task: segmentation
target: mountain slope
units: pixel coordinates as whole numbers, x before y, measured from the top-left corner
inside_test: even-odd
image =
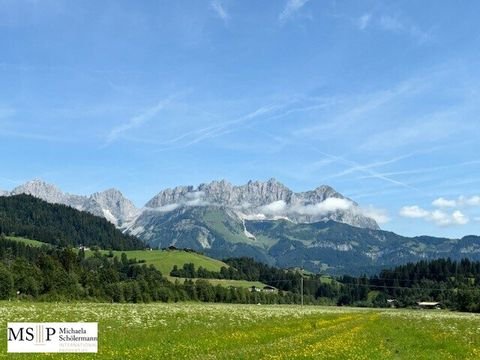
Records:
[[[305,267],[308,271],[318,272],[359,274],[413,261],[443,257],[459,259],[468,255],[472,259],[480,259],[480,237],[472,236],[459,239],[436,238],[426,236],[411,238],[380,230],[359,228],[330,220],[313,223],[296,223],[286,220],[244,220],[233,211],[216,206],[189,207],[185,206],[168,212],[162,212],[151,210],[145,212],[135,221],[134,233],[154,247],[167,247],[172,245],[181,248],[191,248],[217,258],[248,256],[267,263],[281,267]]]
[[[140,249],[144,248],[143,242],[133,236],[125,235],[112,224],[103,218],[92,215],[86,212],[82,212],[67,206],[58,204],[51,204],[29,195],[22,194],[6,197],[0,197],[0,233],[25,237],[31,239],[58,245],[80,246],[79,245],[91,246],[95,245],[105,249],[125,250],[130,249]]]
[[[216,206],[229,209],[236,212],[239,216],[245,219],[273,219],[284,218],[297,223],[310,223],[328,219],[346,223],[357,227],[379,229],[376,221],[362,214],[362,210],[356,203],[337,192],[329,186],[321,186],[312,191],[295,193],[273,178],[266,182],[250,181],[246,184],[241,186],[235,186],[224,180],[199,185],[198,187],[186,186],[163,190],[147,203],[145,207],[165,211],[169,211],[179,207],[192,206]]]
[[[134,204],[123,196],[121,192],[115,189],[111,189],[88,196],[75,195],[63,192],[55,186],[39,180],[33,180],[17,187],[10,192],[2,195],[9,195],[28,194],[51,203],[63,204],[105,218],[119,228],[123,229],[130,228],[135,221],[144,211],[155,210],[162,213],[171,211],[181,207],[194,207],[215,206],[235,213],[243,219],[250,220],[254,219],[269,220],[284,218],[297,223],[310,223],[328,219],[346,223],[357,227],[379,229],[378,225],[375,220],[365,215],[363,211],[358,204],[339,193],[329,186],[323,185],[311,191],[295,193],[273,178],[266,182],[256,181],[249,181],[246,185],[236,186],[224,180],[199,185],[198,187],[184,186],[163,190],[148,202],[142,210],[136,208]]]
[[[230,257],[246,256],[283,267],[297,267],[302,266],[311,271],[325,271],[331,273],[349,273],[354,274],[417,260],[444,257],[480,259],[480,238],[472,236],[461,239],[452,239],[425,237],[408,238],[389,232],[381,231],[374,220],[366,216],[360,206],[328,186],[321,186],[311,191],[296,193],[272,178],[268,182],[251,181],[244,185],[236,186],[224,181],[215,181],[195,187],[186,186],[163,190],[150,200],[143,209],[139,210],[118,191],[112,189],[86,197],[67,194],[55,187],[38,181],[33,181],[13,190],[11,194],[27,192],[51,202],[59,202],[104,217],[129,234],[137,236],[147,244],[155,248],[174,246],[181,248],[191,248],[219,259]]]
[[[81,211],[86,211],[94,215],[105,218],[116,226],[121,227],[126,223],[133,220],[137,216],[139,212],[131,201],[125,198],[120,191],[114,189],[110,189],[103,192],[98,192],[88,197],[86,196],[74,195],[63,192],[55,186],[44,182],[40,180],[33,180],[15,188],[9,193],[2,194],[5,196],[9,195],[28,194],[53,204],[61,204],[69,206]]]

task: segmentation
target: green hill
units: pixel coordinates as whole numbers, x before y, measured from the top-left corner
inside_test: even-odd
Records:
[[[17,195],[6,197],[0,197],[0,234],[22,237],[61,246],[97,246],[103,249],[123,250],[144,249],[144,243],[134,236],[126,235],[105,219],[80,211],[68,206],[56,204],[51,204],[29,195]]]
[[[222,267],[230,267],[223,262],[198,253],[179,250],[131,250],[129,251],[112,251],[113,255],[120,257],[122,253],[125,253],[129,259],[135,259],[138,261],[144,261],[145,264],[155,266],[166,278],[172,282],[178,280],[182,283],[185,279],[183,278],[170,277],[169,275],[174,265],[180,268],[187,263],[193,263],[197,269],[202,267],[210,271],[219,272]],[[203,279],[214,285],[221,285],[227,287],[248,288],[252,286],[261,287],[266,286],[262,282],[255,281],[220,279]],[[8,236],[7,239],[19,242],[30,246],[39,247],[46,245],[45,243],[25,238]],[[92,256],[95,251],[87,250],[85,256]],[[100,253],[109,254],[109,250],[100,250]]]
[[[201,254],[193,252],[189,252],[181,250],[131,250],[133,251],[113,251],[113,255],[120,257],[123,252],[126,254],[129,259],[135,259],[138,261],[143,261],[148,265],[154,265],[157,269],[161,271],[163,275],[168,276],[170,273],[174,265],[176,265],[181,268],[185,263],[193,263],[197,269],[200,266],[210,271],[214,271],[219,272],[222,266],[227,267],[229,266],[220,260],[213,259]],[[86,251],[87,256],[93,254],[93,251]],[[108,253],[110,252],[105,250],[101,253]]]
[[[178,268],[182,268],[184,264],[193,263],[197,269],[202,267],[210,271],[219,272],[222,267],[230,267],[226,263],[195,252],[191,252],[182,250],[135,250],[131,251],[111,251],[114,255],[120,257],[123,252],[126,254],[129,259],[135,259],[138,261],[143,261],[148,265],[154,265],[166,278],[172,282],[179,280],[182,284],[185,278],[173,277],[169,275],[175,264]],[[225,279],[203,279],[214,285],[220,285],[226,287],[248,288],[254,286],[262,288],[265,284],[258,281],[235,280]],[[94,251],[86,251],[86,256],[91,256]],[[102,250],[101,253],[109,253],[109,251]],[[195,281],[198,279],[191,279]]]
[[[21,237],[11,236],[7,236],[6,239],[23,243],[23,244],[32,246],[37,247],[39,247],[47,245],[46,243],[38,241],[25,238]]]

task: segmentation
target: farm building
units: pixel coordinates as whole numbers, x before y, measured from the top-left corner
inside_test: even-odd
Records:
[[[440,309],[440,303],[438,302],[417,302],[417,304],[420,308],[425,309]]]
[[[396,307],[397,300],[395,299],[387,299],[387,302],[388,306],[392,307],[392,308]]]
[[[276,292],[279,290],[274,287],[267,285],[265,286],[264,286],[263,290],[264,292],[268,292],[273,293],[271,292]]]
[[[274,287],[267,285],[262,288],[256,286],[252,286],[249,288],[250,292],[267,292],[271,293],[276,292],[279,290]]]

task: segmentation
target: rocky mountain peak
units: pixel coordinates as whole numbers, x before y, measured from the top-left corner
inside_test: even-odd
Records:
[[[357,204],[339,193],[329,186],[323,185],[311,191],[296,193],[272,177],[267,181],[249,181],[245,184],[240,186],[234,185],[224,180],[201,184],[197,187],[189,186],[184,186],[163,190],[145,205],[149,208],[176,209],[180,206],[217,206],[237,212],[238,216],[247,219],[264,219],[285,218],[294,222],[309,223],[324,220],[333,220],[346,223],[354,226],[378,229],[378,226],[374,220],[363,215]],[[340,201],[325,203],[330,198],[340,199]]]
[[[95,193],[90,196],[90,199],[99,204],[105,217],[119,227],[120,227],[126,222],[130,221],[138,215],[139,211],[131,201],[124,197],[124,195],[117,189],[112,188],[104,191]]]
[[[11,195],[26,194],[39,198],[48,202],[55,203],[63,203],[65,200],[65,195],[60,189],[55,186],[38,179],[33,180],[29,181],[24,184],[17,187],[13,189],[10,193]]]
[[[62,191],[56,186],[39,179],[34,179],[23,184],[15,188],[10,192],[4,195],[28,194],[41,199],[50,203],[63,204],[82,211],[86,211],[98,216],[104,217],[118,227],[122,226],[124,222],[132,220],[139,212],[133,204],[133,203],[124,197],[121,192],[116,189],[109,189],[105,191],[96,193],[90,196],[85,196],[69,194]]]

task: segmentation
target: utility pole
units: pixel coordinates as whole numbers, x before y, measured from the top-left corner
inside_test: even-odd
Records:
[[[302,268],[301,281],[301,304],[302,308],[304,304],[304,291],[303,289],[304,285],[303,270]]]
[[[302,260],[301,277],[301,305],[303,308],[304,302],[304,282],[303,271],[304,273],[303,266],[303,258]]]

